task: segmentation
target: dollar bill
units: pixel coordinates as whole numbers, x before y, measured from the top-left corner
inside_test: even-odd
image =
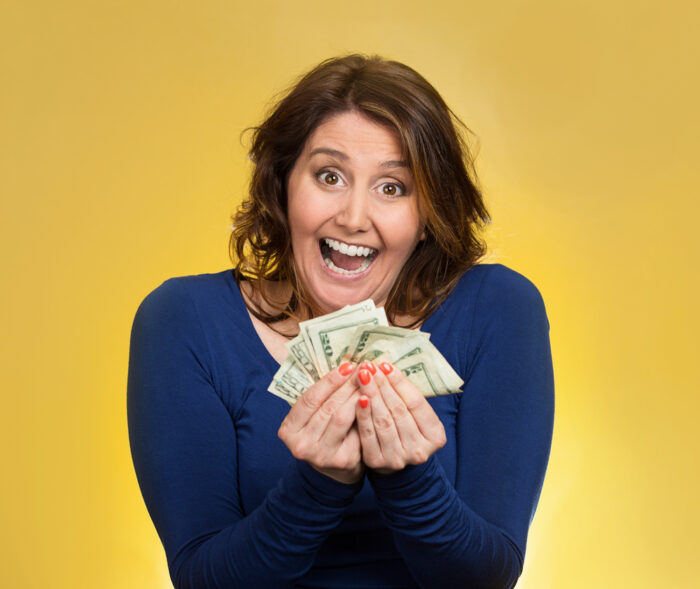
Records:
[[[380,350],[386,351],[398,343],[410,338],[418,336],[422,338],[429,338],[429,333],[392,326],[362,326],[357,328],[352,337],[354,343],[346,355],[345,359],[354,363],[358,363],[367,360],[372,361],[377,357]]]
[[[314,382],[320,379],[320,375],[319,374],[312,356],[312,352],[308,348],[302,336],[299,335],[285,345],[289,353],[296,361],[309,378]]]
[[[366,360],[377,362],[389,361],[405,374],[422,393],[428,397],[460,392],[464,382],[430,341],[430,335],[422,331],[389,326],[384,309],[375,307],[372,299],[357,304],[344,307],[336,312],[301,323],[299,335],[286,344],[288,355],[274,376],[267,390],[293,405],[310,386],[344,361],[350,361],[356,364]]]
[[[319,374],[324,375],[340,365],[351,344],[354,344],[353,338],[359,326],[369,327],[389,326],[383,307],[369,312],[356,313],[311,326],[307,331],[312,344],[315,356],[318,362]]]
[[[332,313],[303,322],[299,323],[300,335],[304,342],[318,373],[321,374],[319,361],[321,357],[317,357],[309,333],[315,326],[344,318],[357,317],[361,316],[366,313],[370,313],[374,312],[376,308],[372,299],[368,299],[354,305],[348,305]]]
[[[362,354],[362,360],[366,360],[378,363],[382,361],[387,361],[393,363],[406,356],[415,354],[420,352],[428,347],[427,338],[413,335],[402,340],[387,340],[381,339],[374,342],[371,347]]]
[[[315,382],[307,376],[302,368],[296,361],[293,356],[289,354],[274,376],[270,385],[267,390],[284,399],[292,405],[293,405],[300,396]]]
[[[414,335],[390,346],[381,341],[376,342],[377,351],[383,347],[387,351],[375,358],[377,362],[385,360],[398,365],[407,358],[420,354],[428,359],[427,367],[440,378],[448,392],[461,392],[461,388],[464,382],[444,358],[437,348],[426,338],[416,336],[414,331]],[[376,351],[371,350],[368,355],[376,355]]]
[[[432,344],[428,353],[433,364],[442,381],[445,383],[448,393],[452,393],[461,392],[464,382],[461,378],[437,349]]]
[[[286,401],[293,406],[296,402],[300,396],[300,395],[289,389],[280,382],[273,380],[269,386],[267,390],[273,394],[281,398]]]
[[[406,357],[395,364],[396,368],[402,371],[405,376],[413,383],[424,396],[429,397],[447,394],[450,392],[445,385],[430,359],[427,355],[421,353]]]

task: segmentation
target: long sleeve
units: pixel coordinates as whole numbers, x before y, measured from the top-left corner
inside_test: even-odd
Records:
[[[213,368],[206,337],[189,294],[178,278],[166,282],[148,296],[137,310],[132,329],[127,398],[129,436],[136,473],[145,502],[165,549],[172,580],[177,588],[283,587],[291,584],[309,569],[321,544],[341,519],[361,485],[343,485],[323,476],[304,463],[292,461],[289,468],[260,505],[249,514],[244,514],[239,495],[235,422],[214,387],[212,376]]]
[[[454,443],[457,447],[441,451],[456,452],[456,484],[450,483],[436,455],[426,463],[386,476],[369,474],[382,515],[393,533],[396,545],[415,579],[421,587],[509,588],[514,586],[522,570],[528,529],[540,494],[550,450],[553,423],[554,387],[549,335],[549,325],[542,299],[535,286],[521,275],[495,265],[492,270],[484,273],[476,300],[470,333],[456,333],[454,338],[467,338],[467,376],[458,411]]]

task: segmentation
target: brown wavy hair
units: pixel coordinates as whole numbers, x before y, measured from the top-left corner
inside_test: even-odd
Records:
[[[233,216],[233,229],[230,238],[230,252],[237,284],[246,279],[276,313],[267,312],[246,302],[252,314],[268,324],[290,317],[313,316],[313,304],[296,278],[287,212],[287,179],[307,139],[319,125],[333,115],[354,110],[396,130],[415,182],[427,237],[417,245],[396,280],[385,304],[385,309],[391,321],[402,314],[414,318],[413,326],[423,321],[449,294],[461,277],[487,250],[480,233],[490,218],[477,185],[472,159],[463,134],[467,129],[438,93],[422,76],[406,65],[378,57],[353,54],[324,61],[302,77],[279,101],[262,124],[252,129],[252,143],[249,154],[254,166],[248,197]],[[264,281],[283,281],[291,286],[291,297],[284,308],[269,299]]]

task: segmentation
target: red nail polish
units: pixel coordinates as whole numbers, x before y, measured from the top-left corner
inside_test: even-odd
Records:
[[[369,371],[364,369],[359,371],[359,379],[362,384],[365,385],[369,384],[369,383],[371,379],[371,375]]]
[[[376,374],[376,366],[370,361],[366,361],[364,362],[363,363],[363,368],[364,368],[373,374],[373,375]]]
[[[358,402],[361,408],[367,408],[369,401],[367,398],[360,398]]]
[[[381,363],[380,363],[379,367],[382,372],[387,375],[391,373],[393,369],[393,366],[387,362],[383,362]]]
[[[338,372],[343,376],[348,376],[353,370],[353,366],[351,363],[347,362],[342,364],[338,367]]]

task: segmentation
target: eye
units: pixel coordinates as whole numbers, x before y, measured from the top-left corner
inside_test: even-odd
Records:
[[[330,170],[326,170],[320,172],[316,174],[317,179],[324,185],[333,186],[339,185],[342,182],[340,176],[335,172]]]
[[[405,195],[405,188],[401,184],[393,182],[387,182],[380,185],[380,190],[383,195],[392,197],[397,196],[401,196]]]

